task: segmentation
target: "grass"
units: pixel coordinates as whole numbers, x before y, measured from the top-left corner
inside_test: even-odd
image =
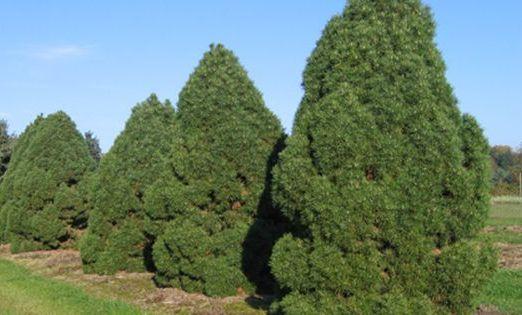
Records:
[[[487,222],[488,229],[488,233],[484,233],[480,237],[484,240],[488,239],[496,243],[519,244],[522,244],[522,203],[495,202],[492,205],[490,216]],[[520,229],[513,229],[520,225]],[[498,197],[494,199],[497,200]]]
[[[522,198],[514,197],[496,197],[493,201],[490,217],[487,223],[487,233],[483,233],[480,237],[485,240],[487,239],[496,243],[513,244],[522,244]],[[477,304],[488,305],[493,305],[503,314],[522,314],[522,270],[518,269],[499,269],[487,285],[477,300]]]
[[[490,213],[490,217],[487,222],[487,226],[496,226],[494,227],[503,226],[511,226],[518,225],[522,226],[522,203],[500,203],[494,202]]]
[[[477,304],[494,305],[498,308],[498,310],[504,314],[522,314],[522,270],[511,270],[501,269],[496,274],[483,291],[481,296],[477,300]]]
[[[264,308],[258,308],[254,306],[250,305],[246,303],[232,303],[225,306],[224,309],[227,315],[259,315],[267,313],[262,309]],[[268,309],[269,305],[264,305],[262,306]]]
[[[50,279],[37,275],[32,274],[29,270],[12,262],[4,260],[0,260],[0,314],[53,314],[57,315],[80,314],[143,314],[139,310],[134,307],[119,301],[101,299],[90,296],[81,289],[69,284]]]
[[[522,204],[522,197],[518,196],[497,196],[492,198],[493,203],[499,204],[500,203]]]
[[[110,301],[120,301],[136,308],[132,314],[139,313],[135,310],[141,310],[148,314],[216,314],[239,315],[263,315],[270,302],[267,297],[249,296],[239,296],[223,298],[209,298],[199,294],[189,294],[180,290],[158,288],[153,281],[153,273],[119,273],[115,275],[103,276],[87,274],[83,273],[81,259],[78,252],[73,250],[42,251],[18,254],[11,254],[7,246],[0,246],[0,261],[14,264],[21,267],[44,280],[54,281],[69,286],[73,286],[87,295],[93,300]],[[13,296],[9,296],[0,289],[0,314],[32,314],[29,308],[21,308],[25,299],[35,300],[36,306],[46,300],[53,301],[53,297],[44,297],[40,300],[30,297],[36,294],[19,286],[20,295],[24,294],[27,296],[16,300],[18,293]],[[112,314],[106,310],[92,312],[87,308],[85,313],[102,314]],[[0,286],[2,286],[4,269],[0,268]],[[48,314],[42,304],[39,314]],[[49,314],[66,314],[74,312],[67,311],[58,313],[54,312]],[[124,311],[116,310],[114,314],[128,314]],[[8,311],[4,305],[3,301],[14,310]],[[5,287],[10,292],[16,292],[15,290]]]
[[[480,239],[485,241],[488,240],[494,243],[517,244],[522,244],[522,233],[518,232],[513,232],[501,227],[489,233],[485,233],[480,235]]]

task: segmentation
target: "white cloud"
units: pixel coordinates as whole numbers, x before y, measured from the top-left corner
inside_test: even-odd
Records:
[[[8,113],[4,112],[0,112],[0,118],[8,118],[10,115]]]
[[[41,47],[33,50],[28,53],[28,55],[34,58],[48,61],[65,59],[84,56],[90,54],[90,47],[85,46],[73,45],[62,45],[58,46]]]

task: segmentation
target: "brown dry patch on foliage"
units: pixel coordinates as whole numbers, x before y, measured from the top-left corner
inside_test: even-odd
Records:
[[[510,244],[498,243],[497,245],[501,251],[500,263],[501,267],[511,269],[522,269],[522,245],[518,244]]]
[[[207,315],[234,314],[264,314],[263,308],[267,307],[262,298],[250,297],[245,295],[223,298],[210,298],[200,294],[190,294],[178,289],[170,288],[158,288],[154,285],[152,273],[131,273],[121,272],[111,276],[88,274],[83,272],[79,251],[69,250],[39,251],[17,254],[11,254],[8,245],[1,245],[0,250],[0,258],[12,261],[24,266],[34,272],[43,276],[71,283],[84,289],[88,293],[101,298],[118,299],[136,305],[147,312],[155,314],[171,314],[175,313]]]

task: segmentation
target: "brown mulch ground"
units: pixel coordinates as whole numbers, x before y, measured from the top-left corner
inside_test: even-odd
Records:
[[[491,306],[485,306],[481,305],[475,314],[476,315],[503,315],[502,313],[498,311],[495,307]]]
[[[497,246],[501,249],[500,266],[508,269],[522,269],[522,244],[511,244],[497,243]]]
[[[522,233],[522,226],[518,225],[513,225],[515,226],[507,226],[500,229],[513,233]],[[488,226],[483,229],[484,234],[485,233],[494,233],[499,230],[499,227],[492,226]]]

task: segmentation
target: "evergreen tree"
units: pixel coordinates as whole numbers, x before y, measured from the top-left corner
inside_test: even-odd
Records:
[[[102,156],[102,152],[100,146],[98,138],[90,131],[89,131],[84,134],[85,138],[87,145],[88,145],[90,154],[94,161],[98,164],[100,161]]]
[[[279,141],[282,136],[282,129],[278,120],[265,106],[262,97],[233,53],[220,45],[213,45],[200,62],[180,94],[178,109],[178,118],[180,137],[174,145],[169,165],[171,170],[152,187],[146,207],[156,235],[161,235],[154,245],[153,257],[157,269],[156,280],[162,285],[179,287],[190,292],[202,292],[211,296],[233,295],[240,291],[252,292],[254,285],[267,280],[268,268],[267,261],[279,227],[274,221],[277,212],[272,208],[266,182],[277,155]]]
[[[92,207],[87,235],[82,239],[80,249],[85,271],[106,274],[121,270],[132,271],[142,271],[152,266],[150,254],[152,241],[145,232],[143,227],[144,211],[143,201],[146,189],[164,172],[164,158],[169,151],[175,135],[175,112],[170,102],[161,103],[155,95],[151,95],[146,101],[135,106],[123,132],[119,135],[111,149],[102,159],[97,172],[90,184],[90,203]]]
[[[277,241],[271,260],[272,270],[286,294],[272,310],[290,314],[398,314],[465,313],[472,311],[472,298],[494,268],[495,260],[490,247],[477,244],[472,239],[482,227],[487,213],[487,145],[479,128],[466,116],[462,119],[451,87],[445,79],[445,65],[434,42],[435,26],[429,9],[418,0],[352,0],[341,15],[330,21],[309,60],[304,75],[305,94],[297,114],[293,132],[274,172],[274,198],[292,224],[294,232]]]
[[[43,249],[53,249],[65,246],[77,238],[79,230],[85,228],[87,215],[81,191],[80,184],[87,174],[93,170],[94,164],[88,153],[88,149],[82,136],[76,129],[75,125],[64,112],[58,112],[44,118],[39,116],[33,124],[29,126],[20,138],[13,154],[13,160],[0,188],[0,202],[2,206],[0,218],[4,226],[3,236],[4,240],[10,242],[12,252],[19,252]]]
[[[12,157],[9,164],[10,171],[5,173],[0,184],[0,244],[7,242],[7,221],[8,207],[6,205],[12,195],[14,181],[10,177],[17,165],[19,165],[29,144],[36,127],[43,119],[42,114],[35,119],[35,121],[28,125],[23,133],[19,137],[13,150]]]

